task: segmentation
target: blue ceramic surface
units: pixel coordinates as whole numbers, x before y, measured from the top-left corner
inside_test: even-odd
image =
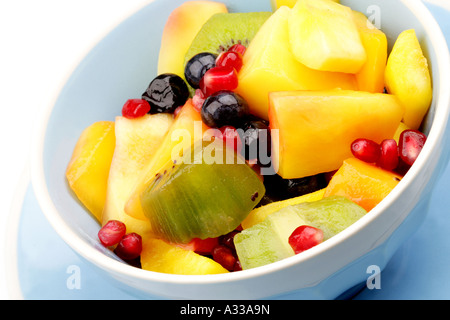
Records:
[[[173,1],[169,7],[164,1],[157,1],[136,14],[132,19],[126,21],[113,31],[114,36],[108,36],[102,42],[102,50],[110,46],[116,48],[113,42],[120,38],[124,43],[112,54],[103,58],[101,66],[91,70],[84,69],[96,55],[97,47],[89,54],[82,65],[74,74],[71,81],[81,74],[87,81],[75,92],[65,89],[56,103],[65,105],[64,115],[61,108],[52,113],[48,123],[64,121],[67,129],[62,137],[49,138],[46,145],[57,150],[61,157],[69,157],[80,129],[95,121],[113,119],[120,108],[119,102],[139,95],[156,72],[155,65],[149,62],[156,61],[159,47],[149,42],[145,44],[146,50],[141,51],[132,49],[142,46],[143,39],[155,39],[154,34],[161,34],[163,23],[173,8],[183,1]],[[372,260],[378,262],[377,255],[394,256],[381,273],[381,289],[367,290],[364,284],[355,283],[355,290],[348,292],[340,297],[347,298],[362,289],[356,299],[445,299],[449,297],[450,277],[446,272],[449,256],[443,256],[441,252],[448,252],[450,241],[445,233],[450,224],[446,214],[449,202],[444,193],[449,187],[450,171],[446,170],[431,198],[429,214],[422,225],[422,214],[411,214],[391,237],[392,241],[369,253],[345,268],[361,273],[361,265],[370,265]],[[103,277],[102,273],[75,254],[56,233],[45,218],[30,187],[27,191],[22,209],[18,233],[18,270],[21,290],[25,299],[131,299],[140,298],[134,293],[123,292],[109,277]],[[149,10],[160,10],[159,21],[153,21],[151,25],[160,26],[161,30],[140,28],[135,28],[133,21],[147,14]],[[82,226],[87,234],[96,234],[98,227],[94,220],[82,215],[74,214],[72,224]],[[450,33],[448,20],[450,13],[432,5],[427,5],[449,37]],[[47,175],[60,175],[62,180],[67,161],[56,159],[45,163]],[[252,1],[229,1],[229,9],[243,11],[254,9]],[[108,105],[110,112],[105,115],[104,108],[93,109],[88,117],[77,111],[78,106],[87,105]],[[320,284],[322,288],[333,286],[334,282],[345,282],[348,272],[343,272],[340,279],[339,272]],[[415,232],[421,223],[420,229],[397,251],[396,247],[390,247],[389,243],[395,243],[395,237],[401,239]],[[274,297],[294,299],[308,297],[310,290]],[[128,64],[125,68],[119,63],[122,56],[135,56],[136,68]],[[114,81],[106,74],[95,71],[111,69],[114,76]],[[425,202],[415,209],[416,212],[428,209]],[[130,31],[130,27],[135,37],[126,37],[121,33]],[[53,197],[67,197],[63,189]],[[60,183],[58,179],[48,178],[49,183]],[[91,92],[99,87],[105,92]],[[367,278],[369,274],[361,274],[359,278]],[[50,184],[48,189],[59,190]],[[156,298],[147,294],[146,298]],[[98,86],[99,82],[108,84]],[[124,81],[132,77],[133,81]],[[65,88],[70,88],[70,81]],[[70,199],[77,205],[75,199]]]

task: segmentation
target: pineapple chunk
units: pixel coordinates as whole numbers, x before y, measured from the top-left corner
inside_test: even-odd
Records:
[[[342,5],[330,0],[299,0],[294,7],[289,18],[289,36],[292,51],[297,60],[312,69],[325,71],[351,73],[355,73],[359,71],[366,61],[367,56],[354,20],[352,10],[348,7]]]
[[[386,87],[389,93],[396,95],[405,108],[405,113],[403,121],[408,127],[415,130],[419,128],[431,104],[432,98],[432,88],[431,77],[426,57],[424,55],[415,32],[412,28],[403,32],[398,36],[388,60],[385,73],[385,77]]]

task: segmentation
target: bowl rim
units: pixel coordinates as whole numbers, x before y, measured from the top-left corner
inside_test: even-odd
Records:
[[[30,157],[31,169],[31,179],[34,191],[39,204],[45,216],[59,236],[76,252],[85,259],[99,267],[111,273],[144,281],[151,281],[156,283],[191,284],[199,285],[208,284],[228,283],[262,276],[285,269],[313,258],[338,245],[367,226],[374,220],[394,202],[398,199],[410,183],[419,173],[429,159],[443,137],[450,112],[450,92],[444,88],[450,84],[450,72],[439,72],[440,81],[439,87],[434,88],[434,92],[439,94],[439,98],[436,102],[436,114],[423,151],[414,165],[394,190],[376,207],[372,209],[371,214],[366,215],[352,225],[330,239],[313,248],[298,255],[281,260],[271,264],[239,272],[211,275],[178,275],[155,272],[131,267],[102,253],[89,243],[78,236],[59,214],[50,196],[45,178],[44,167],[44,149],[48,122],[62,90],[79,64],[83,61],[87,54],[105,37],[101,35],[80,59],[74,63],[61,83],[59,88],[45,105],[40,118],[36,123],[31,144],[32,148]],[[441,70],[450,70],[450,57],[446,41],[438,24],[428,9],[422,2],[399,0],[405,7],[411,10],[430,37],[431,44],[436,52],[437,62]],[[156,1],[150,0],[145,6]]]

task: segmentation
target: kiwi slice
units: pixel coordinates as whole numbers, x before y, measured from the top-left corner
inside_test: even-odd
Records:
[[[236,44],[241,44],[248,46],[250,42],[267,19],[271,16],[272,12],[250,12],[246,13],[219,13],[212,16],[203,26],[193,41],[185,56],[184,66],[194,56],[199,53],[207,52],[217,54],[226,51],[232,46]]]
[[[165,168],[155,176],[141,196],[141,202],[144,213],[149,218],[153,230],[157,237],[176,243],[186,243],[195,238],[214,238],[234,230],[257,204],[265,193],[265,188],[258,176],[235,152],[219,142],[213,142],[206,145],[192,146],[189,152],[184,152],[182,159],[174,163],[170,160]]]

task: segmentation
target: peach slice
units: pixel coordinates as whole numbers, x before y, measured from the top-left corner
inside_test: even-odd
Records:
[[[167,73],[174,73],[184,78],[184,67],[185,55],[195,37],[205,22],[213,15],[217,13],[228,13],[227,7],[222,3],[211,1],[188,1],[176,8],[170,15],[167,21],[163,32],[158,63],[158,74]]]
[[[93,124],[86,128],[79,137],[73,152],[72,157],[66,169],[66,177],[70,187],[80,201],[95,217],[100,223],[102,220],[102,214],[107,192],[107,184],[111,162],[113,157],[115,146],[115,126],[113,121],[101,121]]]

